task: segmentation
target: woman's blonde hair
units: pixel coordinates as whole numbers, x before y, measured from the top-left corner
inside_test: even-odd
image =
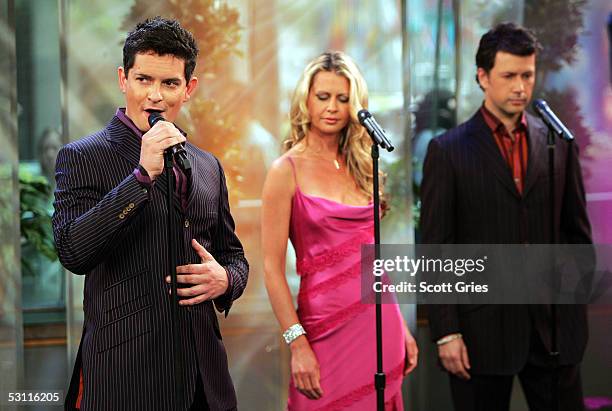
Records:
[[[289,138],[284,141],[284,149],[288,150],[307,137],[311,122],[307,106],[308,97],[313,80],[316,74],[321,71],[333,72],[348,79],[350,87],[349,95],[350,117],[348,124],[341,132],[338,153],[345,157],[348,170],[360,190],[367,196],[372,197],[372,169],[371,148],[372,142],[364,127],[360,125],[357,116],[358,111],[367,107],[368,99],[368,93],[367,86],[357,66],[349,56],[339,51],[329,51],[322,54],[310,62],[306,67],[293,93],[290,112],[291,129]],[[383,177],[382,172],[379,177]]]

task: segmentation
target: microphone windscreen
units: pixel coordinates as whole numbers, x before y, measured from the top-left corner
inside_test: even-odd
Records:
[[[371,117],[371,115],[368,110],[364,109],[361,109],[357,114],[358,119],[360,123],[361,124],[363,125],[365,120],[370,117]]]
[[[533,101],[533,107],[535,111],[540,117],[544,116],[546,112],[550,110],[548,107],[548,105],[545,100],[539,99],[537,99]]]
[[[154,111],[150,113],[148,119],[149,126],[152,127],[159,121],[163,121],[165,120],[163,116],[162,116],[160,112],[159,112]]]
[[[534,109],[537,111],[541,111],[545,110],[546,106],[546,104],[544,100],[536,99],[533,103]]]

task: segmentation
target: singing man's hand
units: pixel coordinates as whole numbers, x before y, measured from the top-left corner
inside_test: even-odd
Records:
[[[203,246],[193,239],[191,244],[201,259],[201,263],[177,266],[177,282],[181,284],[190,284],[191,286],[187,288],[177,288],[177,295],[181,297],[190,297],[187,299],[183,299],[179,301],[179,305],[193,305],[201,303],[207,300],[212,300],[224,294],[228,288],[228,274],[226,271]],[[170,283],[169,275],[165,280]]]
[[[159,121],[146,133],[142,137],[142,141],[139,164],[145,169],[152,180],[153,180],[162,173],[164,165],[163,154],[166,149],[177,144],[185,142],[186,138],[182,135],[175,125],[170,122],[164,121]]]

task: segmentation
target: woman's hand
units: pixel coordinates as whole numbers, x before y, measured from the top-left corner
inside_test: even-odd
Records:
[[[405,329],[405,344],[407,356],[407,361],[406,366],[404,370],[404,376],[407,376],[411,372],[412,372],[417,365],[418,361],[418,347],[416,341],[412,335],[407,327]]]
[[[310,399],[316,400],[322,397],[323,392],[320,386],[320,370],[318,361],[305,336],[303,335],[294,340],[290,345],[291,353],[291,371],[294,383],[298,391]]]

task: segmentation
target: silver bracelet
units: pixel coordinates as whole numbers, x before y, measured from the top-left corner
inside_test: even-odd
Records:
[[[301,324],[297,323],[288,328],[283,334],[286,343],[289,344],[292,342],[297,338],[302,335],[306,335],[306,332],[302,326]]]
[[[451,334],[438,340],[436,343],[439,346],[446,344],[457,339],[462,338],[462,334],[460,333],[454,333],[456,334]]]

